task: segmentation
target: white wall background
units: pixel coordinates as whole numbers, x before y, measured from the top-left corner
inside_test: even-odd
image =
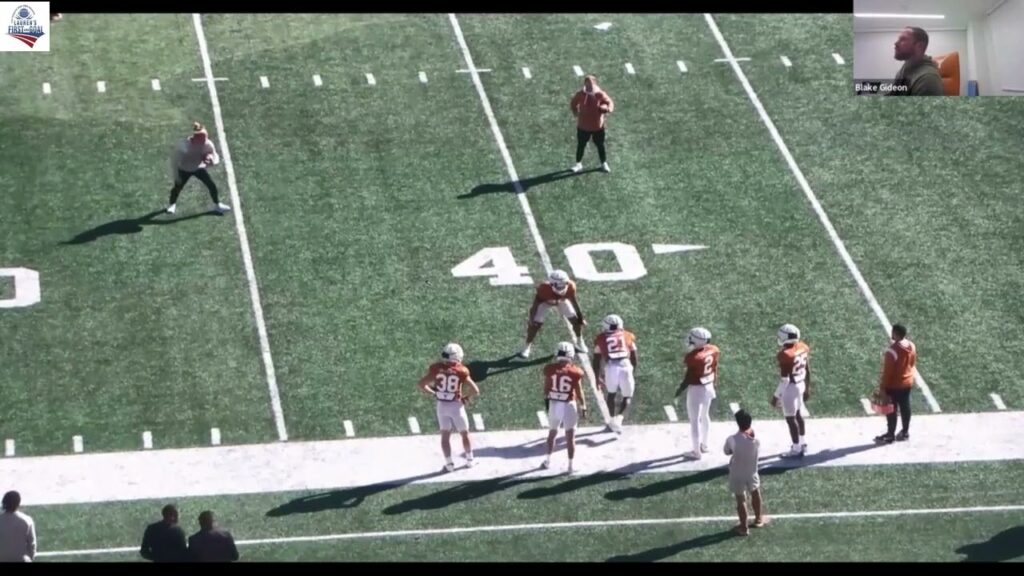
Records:
[[[902,28],[894,27],[888,31],[854,32],[854,59],[853,63],[854,79],[894,79],[903,63],[894,59],[894,44]],[[961,82],[961,96],[967,96],[968,66],[968,57],[967,30],[931,30],[923,26],[929,33],[929,45],[926,53],[931,56],[956,51],[960,52]]]
[[[1024,95],[1024,0],[1007,0],[985,19],[982,42],[976,44],[987,56],[989,79],[987,91],[979,78],[979,84],[982,94]]]

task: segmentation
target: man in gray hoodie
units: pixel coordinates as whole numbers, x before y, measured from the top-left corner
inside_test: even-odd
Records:
[[[927,32],[919,27],[907,27],[901,32],[894,46],[894,56],[896,60],[904,62],[896,76],[894,83],[898,85],[906,85],[909,90],[905,92],[893,91],[889,95],[932,96],[941,96],[946,95],[936,62],[930,56],[924,55],[930,41]]]

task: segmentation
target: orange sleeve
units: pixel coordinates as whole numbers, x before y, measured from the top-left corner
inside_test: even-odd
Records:
[[[890,349],[886,349],[883,355],[883,367],[882,376],[880,384],[882,388],[887,388],[893,380],[893,375],[895,368],[896,361]]]
[[[602,93],[603,97],[602,102],[603,105],[607,106],[609,112],[614,112],[614,102],[611,98],[607,93]]]

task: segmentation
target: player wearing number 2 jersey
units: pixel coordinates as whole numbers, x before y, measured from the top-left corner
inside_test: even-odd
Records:
[[[605,317],[603,321],[602,332],[595,338],[592,365],[599,388],[607,392],[607,402],[611,419],[607,428],[618,433],[622,432],[621,426],[624,414],[630,403],[635,388],[634,371],[637,364],[637,349],[634,334],[624,329],[623,320],[619,315],[612,314]],[[621,408],[615,401],[617,392],[622,397]]]
[[[575,430],[578,422],[577,402],[579,402],[581,415],[585,419],[587,414],[586,401],[581,384],[584,374],[583,370],[572,363],[575,352],[574,346],[568,342],[560,342],[555,353],[555,361],[544,367],[544,396],[548,414],[549,431],[547,441],[547,456],[541,467],[550,468],[550,462],[559,426],[564,427],[566,439],[568,459],[568,473],[572,474],[575,451]]]
[[[451,454],[450,436],[453,429],[457,430],[462,438],[467,467],[472,467],[474,463],[469,433],[468,421],[465,405],[469,399],[480,394],[479,388],[471,378],[469,370],[462,362],[464,354],[461,346],[455,343],[448,343],[442,351],[442,360],[431,364],[426,375],[420,379],[418,386],[425,394],[436,398],[436,412],[441,434],[441,441],[445,462],[445,470],[449,472],[455,470]]]
[[[709,452],[707,445],[710,423],[709,411],[711,402],[716,396],[715,386],[718,379],[718,365],[720,352],[717,346],[710,344],[711,334],[706,328],[698,327],[690,331],[687,338],[688,353],[684,356],[685,377],[676,392],[676,397],[680,396],[685,388],[687,395],[687,412],[691,430],[691,437],[693,450],[684,454],[687,459],[701,460],[702,453]]]
[[[780,403],[790,432],[792,447],[786,457],[802,457],[806,449],[805,434],[805,423],[802,413],[805,401],[809,400],[810,390],[809,346],[800,339],[800,331],[795,325],[786,324],[778,329],[777,338],[780,348],[777,357],[780,372],[777,388],[770,402],[773,407],[778,408]]]

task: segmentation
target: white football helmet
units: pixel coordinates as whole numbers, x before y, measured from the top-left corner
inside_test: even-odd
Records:
[[[571,342],[563,341],[558,344],[555,355],[555,360],[559,362],[571,362],[575,354],[575,347]]]
[[[622,329],[624,325],[622,318],[618,315],[614,314],[610,314],[603,319],[602,326],[604,332]]]
[[[555,292],[560,295],[565,293],[568,288],[569,276],[564,270],[553,270],[548,276],[548,280]]]
[[[463,347],[456,343],[449,343],[443,347],[441,355],[443,360],[452,363],[462,362],[464,355]]]
[[[778,329],[777,336],[779,347],[795,343],[800,340],[800,331],[798,327],[792,324],[786,323]]]
[[[696,327],[689,332],[687,338],[687,346],[690,351],[704,347],[710,341],[712,336],[710,331],[702,327]]]

